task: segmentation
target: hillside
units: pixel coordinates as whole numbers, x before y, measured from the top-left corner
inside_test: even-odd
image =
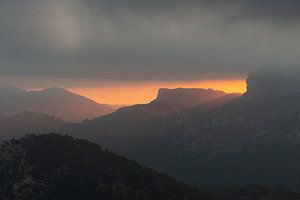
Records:
[[[41,133],[50,132],[55,129],[59,129],[66,125],[67,124],[60,120],[55,118],[55,117],[40,113],[35,113],[26,111],[11,117],[6,117],[0,118],[0,143],[4,140],[15,138],[18,138],[30,133]]]
[[[189,187],[151,169],[145,168],[136,163],[107,150],[103,150],[99,145],[93,144],[85,140],[75,139],[69,136],[65,136],[54,134],[48,135],[28,135],[18,140],[13,140],[3,143],[0,149],[0,198],[10,200],[20,199],[25,200],[40,199],[47,200],[54,199],[58,200],[79,199],[128,200],[177,200],[203,200],[208,199],[206,194],[200,193],[198,189]]]
[[[158,94],[158,97],[151,103],[143,105],[136,105],[119,109],[116,113],[111,114],[104,118],[97,118],[97,120],[84,120],[84,122],[80,124],[75,124],[65,123],[57,118],[46,114],[24,111],[10,117],[4,115],[0,116],[0,140],[18,137],[30,133],[36,133],[51,132],[55,130],[67,133],[69,132],[76,135],[78,131],[78,135],[82,137],[82,134],[78,130],[82,130],[87,136],[96,133],[92,130],[84,130],[84,127],[95,128],[97,132],[102,130],[98,129],[101,125],[112,127],[114,122],[118,121],[121,130],[131,129],[134,134],[138,131],[138,126],[145,127],[149,121],[158,121],[169,117],[181,112],[183,110],[195,106],[195,101],[199,107],[208,107],[206,106],[200,106],[208,103],[213,105],[228,101],[233,98],[237,98],[237,95],[229,95],[222,92],[209,89],[161,89]],[[50,99],[56,95],[51,93],[60,93],[66,95],[64,90],[57,88],[53,88],[45,91],[31,92],[33,94],[39,96],[43,93]],[[53,113],[53,116],[59,116],[61,111],[56,111],[55,109],[46,111],[46,108],[41,107],[45,104],[44,99],[43,101],[34,103],[34,102],[29,103],[36,106],[30,110],[43,110],[43,112]],[[16,89],[6,87],[6,90],[15,94],[19,94],[23,91],[27,96],[28,92],[15,88]],[[50,102],[57,108],[62,104],[58,98]],[[18,105],[25,105],[24,98],[16,98],[20,101]],[[75,113],[83,114],[82,112],[72,109],[71,113],[65,113],[63,115]],[[62,111],[68,109],[69,104],[67,107],[61,106]],[[182,98],[170,98],[175,95]],[[16,109],[10,112],[17,112]],[[40,97],[31,99],[41,99]],[[184,102],[184,98],[189,99]],[[105,119],[103,122],[99,122],[103,119]],[[193,102],[192,104],[186,102]],[[119,119],[115,119],[116,116]],[[62,101],[70,102],[65,100]]]
[[[147,104],[140,104],[121,108],[112,114],[86,121],[83,123],[71,126],[69,130],[74,133],[72,129],[84,130],[86,136],[93,138],[94,135],[96,138],[102,136],[97,133],[100,132],[104,135],[108,134],[112,136],[121,137],[134,136],[144,136],[150,133],[156,135],[160,134],[165,126],[167,127],[172,126],[176,127],[179,124],[173,124],[173,120],[184,117],[184,111],[197,109],[199,112],[209,110],[231,101],[241,96],[238,94],[227,94],[220,91],[209,89],[197,89],[179,88],[177,89],[160,89],[156,99]]]

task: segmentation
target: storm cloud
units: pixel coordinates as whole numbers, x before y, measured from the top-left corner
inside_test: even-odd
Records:
[[[160,81],[197,80],[213,78],[233,78],[242,76],[257,68],[280,68],[300,66],[300,2],[295,0],[278,1],[264,0],[184,0],[154,0],[150,1],[142,0],[28,0],[24,1],[12,0],[0,0],[0,78],[42,79],[95,79]]]

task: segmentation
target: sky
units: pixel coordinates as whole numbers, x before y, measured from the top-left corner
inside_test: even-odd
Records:
[[[296,0],[154,0],[30,0],[23,1],[15,0],[0,0],[0,81],[25,88],[41,88],[53,86],[60,86],[94,98],[98,101],[108,103],[136,103],[149,101],[155,90],[160,87],[212,87],[230,92],[242,92],[245,85],[243,80],[251,71],[259,69],[279,69],[300,66],[300,1]],[[224,89],[224,82],[233,81],[226,84]]]
[[[193,82],[194,81],[170,82],[143,82],[138,84],[130,83],[121,84],[103,87],[72,87],[68,89],[75,93],[80,94],[87,97],[92,99],[98,102],[108,102],[111,104],[120,105],[121,104],[129,105],[139,103],[147,103],[151,101],[156,98],[159,88],[172,88],[170,89],[179,88],[212,88],[226,92],[231,93],[241,93],[245,92],[246,88],[246,83],[244,79],[236,79],[232,80],[205,80]]]

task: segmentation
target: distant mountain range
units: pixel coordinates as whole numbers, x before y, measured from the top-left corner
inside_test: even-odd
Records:
[[[300,131],[300,86],[298,76],[294,74],[260,72],[250,75],[247,81],[249,90],[242,96],[232,95],[222,95],[216,90],[216,97],[187,107],[183,104],[176,102],[178,90],[173,91],[172,95],[166,95],[170,100],[161,100],[161,96],[149,104],[139,105],[123,108],[112,114],[60,129],[64,133],[72,133],[77,137],[86,138],[110,148],[143,164],[159,170],[188,183],[202,187],[221,188],[245,184],[268,185],[278,186],[282,185],[300,191]],[[203,90],[203,95],[208,92]]]
[[[97,103],[87,98],[70,92],[61,88],[56,87],[50,88],[45,89],[40,91],[28,91],[18,88],[11,87],[5,86],[0,86],[0,114],[4,117],[11,117],[22,112],[26,111],[38,113],[42,113],[54,116],[64,121],[71,122],[79,122],[85,119],[98,117],[115,111],[115,108],[112,106]]]
[[[113,113],[103,117],[97,118],[93,120],[87,120],[80,124],[76,124],[66,127],[65,132],[71,132],[76,136],[77,130],[81,138],[82,136],[79,132],[84,131],[84,137],[91,139],[113,148],[122,146],[123,145],[137,144],[145,139],[145,136],[153,137],[155,138],[161,134],[166,135],[162,132],[166,131],[170,127],[174,128],[181,124],[177,123],[174,123],[178,116],[182,116],[186,110],[197,110],[200,112],[214,108],[239,97],[239,94],[227,94],[223,92],[210,89],[161,89],[158,93],[157,98],[148,104],[135,105],[122,108]],[[186,101],[183,100],[185,96]]]
[[[121,108],[114,114],[108,116],[118,116],[123,114],[125,118],[121,120],[126,125],[128,117],[127,116],[132,114],[133,111],[137,113],[138,120],[146,120],[149,118],[165,118],[180,112],[187,108],[204,104],[208,107],[209,104],[213,105],[228,101],[228,100],[239,97],[239,94],[227,94],[223,92],[210,89],[187,89],[180,88],[176,89],[160,89],[157,98],[148,104],[142,105],[137,105]],[[19,137],[27,133],[42,133],[60,129],[60,127],[64,127],[73,129],[73,125],[66,123],[61,120],[56,118],[57,114],[52,111],[53,115],[49,114],[43,114],[47,112],[41,112],[24,111],[20,112],[16,111],[12,111],[8,113],[18,113],[18,114],[9,117],[4,115],[0,116],[0,138],[10,138]],[[17,90],[17,94],[24,91],[20,89],[14,88],[14,90],[11,88],[7,91],[11,92]],[[93,123],[93,120],[83,120],[83,125]],[[73,113],[79,112],[76,108]],[[82,124],[73,124],[76,126]],[[187,102],[183,100],[187,98]],[[38,110],[46,110],[42,108]],[[30,110],[37,109],[34,108]]]
[[[54,127],[48,130],[91,140],[152,168],[156,169],[187,183],[210,189],[221,188],[229,188],[246,184],[274,186],[283,186],[300,192],[300,82],[297,73],[258,72],[250,75],[247,80],[248,86],[247,92],[241,96],[236,94],[227,94],[219,91],[200,89],[176,89],[172,90],[164,89],[160,90],[157,99],[148,104],[138,105],[122,108],[113,113],[77,124],[66,124]]]

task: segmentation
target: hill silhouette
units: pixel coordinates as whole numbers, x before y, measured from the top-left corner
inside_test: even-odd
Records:
[[[107,150],[103,150],[99,145],[93,144],[85,140],[75,139],[69,136],[65,136],[54,134],[47,135],[28,135],[18,140],[13,140],[3,143],[0,148],[0,198],[11,200],[20,199],[25,200],[40,199],[47,200],[54,199],[59,200],[78,199],[129,200],[139,200],[143,199],[148,200],[205,200],[209,197],[195,188],[189,187],[151,169],[145,168],[136,163]]]
[[[114,108],[109,106],[110,105],[99,104],[87,98],[70,92],[64,89],[56,87],[48,88],[38,91],[28,91],[21,89],[12,87],[4,86],[0,86],[0,96],[1,100],[0,105],[0,113],[4,116],[11,117],[15,115],[26,111],[38,113],[42,113],[54,116],[63,120],[67,122],[79,122],[85,119],[98,117],[112,112],[115,110]]]

